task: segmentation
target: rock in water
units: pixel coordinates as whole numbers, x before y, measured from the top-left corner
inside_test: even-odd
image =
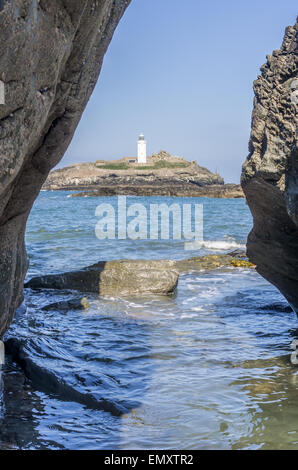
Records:
[[[286,28],[284,39],[280,50],[273,51],[272,55],[267,56],[267,63],[261,67],[261,74],[254,83],[255,98],[252,119],[252,127],[249,145],[249,154],[243,167],[242,178],[242,186],[254,220],[254,225],[248,239],[247,254],[251,261],[257,265],[257,271],[278,288],[298,313],[298,180],[297,125],[298,85],[297,72],[297,41],[298,23],[293,26]]]
[[[98,78],[104,55],[116,27],[130,0],[86,0],[82,2],[75,0],[34,1],[28,0],[0,1],[0,80],[4,83],[5,93],[5,104],[0,105],[0,258],[0,337],[8,327],[13,318],[16,309],[22,300],[23,283],[27,267],[27,259],[24,241],[25,226],[31,207],[50,171],[61,159],[69,144]]]
[[[49,275],[33,278],[24,287],[31,288],[70,289],[78,290],[82,292],[93,292],[103,295],[113,296],[124,295],[149,294],[171,294],[175,289],[178,282],[178,271],[175,269],[176,265],[174,261],[157,261],[135,260],[121,260],[105,262],[103,261],[78,271],[70,272],[54,275]]]
[[[62,301],[53,303],[42,307],[42,310],[46,311],[57,310],[61,311],[78,310],[87,310],[91,307],[90,306],[88,299],[85,297],[76,297],[69,300]]]
[[[103,261],[78,271],[35,277],[25,284],[26,288],[38,289],[42,288],[51,289],[72,289],[84,292],[93,292],[103,295],[115,296],[145,294],[171,294],[177,286],[179,274],[191,271],[208,271],[219,268],[228,269],[232,267],[241,268],[254,268],[254,265],[246,260],[246,254],[239,249],[229,253],[217,255],[208,255],[179,260],[135,260]],[[42,310],[68,310],[76,308],[89,308],[88,299],[77,297],[70,300],[59,302],[45,306]]]

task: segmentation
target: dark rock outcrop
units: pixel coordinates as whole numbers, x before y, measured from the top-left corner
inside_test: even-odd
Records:
[[[247,252],[251,261],[257,265],[257,271],[278,288],[297,312],[298,308],[298,173],[297,128],[298,85],[297,72],[297,45],[298,23],[293,26],[286,28],[284,39],[280,50],[273,51],[272,55],[267,56],[267,63],[261,67],[261,74],[254,83],[255,98],[252,119],[252,127],[249,145],[249,154],[243,167],[242,178],[242,186],[254,219],[254,226],[248,238]]]
[[[150,184],[143,184],[119,185],[114,182],[113,184],[99,187],[99,189],[90,191],[78,192],[72,194],[71,197],[95,197],[121,195],[148,196],[163,196],[186,197],[199,197],[222,198],[244,198],[244,194],[240,185],[235,184],[207,185],[201,186],[190,183],[179,184],[167,181],[164,184],[158,181]]]
[[[6,351],[16,363],[20,365],[25,374],[34,386],[34,388],[48,394],[54,395],[63,401],[71,401],[79,403],[93,410],[102,410],[110,413],[114,416],[120,416],[129,412],[129,410],[139,405],[136,401],[123,401],[120,399],[105,398],[105,380],[109,379],[103,375],[100,378],[88,370],[80,369],[73,377],[70,373],[70,369],[68,361],[64,361],[65,366],[57,357],[53,367],[49,358],[42,348],[43,342],[37,338],[30,338],[26,340],[14,337],[12,337],[6,340],[5,345]],[[86,394],[86,387],[82,386],[88,381],[89,392]],[[55,350],[51,352],[53,358],[57,353]],[[49,352],[49,344],[45,350]],[[57,361],[61,367],[57,369]]]
[[[62,274],[41,276],[32,279],[24,286],[31,288],[68,289],[78,290],[82,292],[94,292],[100,295],[116,296],[123,295],[152,294],[171,294],[175,289],[178,282],[178,273],[175,269],[175,261],[118,260],[105,262],[103,261],[78,271],[68,272]]]
[[[60,160],[68,147],[81,116],[96,83],[105,53],[113,34],[114,30],[130,0],[87,0],[83,2],[72,0],[33,1],[29,0],[0,1],[0,79],[5,85],[5,105],[0,105],[0,295],[0,337],[8,327],[22,298],[23,282],[27,267],[27,259],[24,241],[24,235],[27,218],[32,205],[46,179],[49,172]]]

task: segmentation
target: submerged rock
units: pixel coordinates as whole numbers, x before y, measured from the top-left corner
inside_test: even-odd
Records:
[[[246,260],[232,259],[231,264],[231,266],[237,267],[250,268],[255,268],[256,266],[252,263],[251,262]]]
[[[150,294],[172,294],[176,287],[178,282],[178,273],[175,268],[175,261],[157,261],[135,260],[121,260],[105,262],[103,261],[78,271],[68,272],[61,274],[41,276],[32,279],[24,286],[30,288],[71,289],[78,290],[82,292],[94,292],[100,295],[116,296],[123,295]]]
[[[5,348],[4,344],[0,339],[0,368],[5,362]]]
[[[83,309],[87,310],[91,307],[90,306],[88,299],[85,297],[78,297],[72,299],[53,303],[42,307],[42,310],[48,311],[55,310],[63,311],[76,310]]]
[[[209,254],[204,256],[192,257],[187,259],[176,261],[176,267],[180,273],[190,271],[200,271],[204,270],[208,271],[220,268],[242,267],[243,268],[254,268],[255,266],[246,259],[246,255],[244,251],[236,250],[230,253],[214,255],[216,254]]]
[[[23,285],[27,267],[27,258],[24,241],[26,222],[33,203],[52,168],[57,164],[64,154],[71,140],[96,83],[104,56],[115,29],[130,0],[88,0],[81,2],[70,0],[45,1],[17,0],[0,2],[0,80],[4,83],[5,93],[5,104],[0,105],[0,284],[0,337],[7,330],[22,299]]]
[[[59,356],[51,344],[43,343],[43,339],[30,338],[26,340],[12,337],[5,341],[6,351],[16,363],[20,365],[26,375],[30,380],[34,388],[48,394],[56,396],[59,400],[72,401],[82,404],[90,409],[97,410],[102,410],[110,413],[115,416],[120,416],[129,412],[128,411],[139,404],[135,402],[123,401],[120,399],[105,398],[106,389],[105,382],[110,379],[103,374],[102,376],[94,375],[88,368],[79,370],[73,375],[68,361],[61,361]],[[53,364],[50,360],[54,357],[56,359]],[[61,367],[57,371],[57,362]],[[88,388],[86,393],[86,382],[88,382]]]
[[[278,288],[298,313],[298,177],[297,126],[298,87],[297,72],[297,60],[298,22],[293,26],[286,28],[284,39],[280,50],[273,51],[272,55],[267,55],[267,63],[261,67],[261,74],[254,83],[255,98],[252,119],[252,127],[249,145],[249,154],[243,166],[242,179],[242,186],[249,206],[253,216],[254,226],[248,238],[247,251],[249,259],[256,264],[256,268],[259,273]]]
[[[290,305],[278,302],[279,303],[274,303],[262,306],[263,307],[259,307],[260,310],[266,310],[274,312],[288,313],[292,313],[293,311],[293,310]]]

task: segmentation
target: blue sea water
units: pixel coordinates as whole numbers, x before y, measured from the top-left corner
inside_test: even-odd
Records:
[[[27,359],[27,371],[8,357],[2,376],[2,397],[0,401],[0,449],[277,449],[298,449],[297,409],[298,381],[297,369],[289,361],[290,343],[297,333],[296,316],[284,308],[288,305],[279,292],[252,269],[230,268],[186,273],[180,276],[177,292],[170,296],[99,297],[93,294],[86,294],[91,306],[88,311],[41,310],[48,304],[73,297],[75,293],[25,289],[24,304],[5,338],[20,340]],[[159,197],[127,199],[128,203],[142,203],[147,207],[153,203],[204,204],[204,243],[195,250],[185,250],[184,240],[100,240],[95,236],[96,208],[101,203],[117,204],[117,197],[69,197],[71,192],[41,192],[28,220],[26,242],[30,264],[27,279],[42,274],[57,273],[84,267],[100,260],[129,259],[181,259],[208,253],[218,254],[245,248],[246,239],[252,225],[250,213],[244,199],[174,198]]]

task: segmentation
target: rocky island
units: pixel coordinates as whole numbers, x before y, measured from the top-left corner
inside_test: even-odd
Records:
[[[84,191],[72,194],[75,196],[101,196],[124,195],[149,196],[159,195],[166,196],[195,197],[193,196],[231,198],[244,197],[241,186],[234,184],[224,184],[223,178],[218,174],[198,165],[196,161],[191,162],[181,157],[173,156],[164,150],[158,153],[148,157],[146,163],[137,163],[135,158],[125,157],[115,161],[98,160],[93,163],[74,164],[64,168],[52,171],[44,184],[43,189],[50,190],[69,190]]]

